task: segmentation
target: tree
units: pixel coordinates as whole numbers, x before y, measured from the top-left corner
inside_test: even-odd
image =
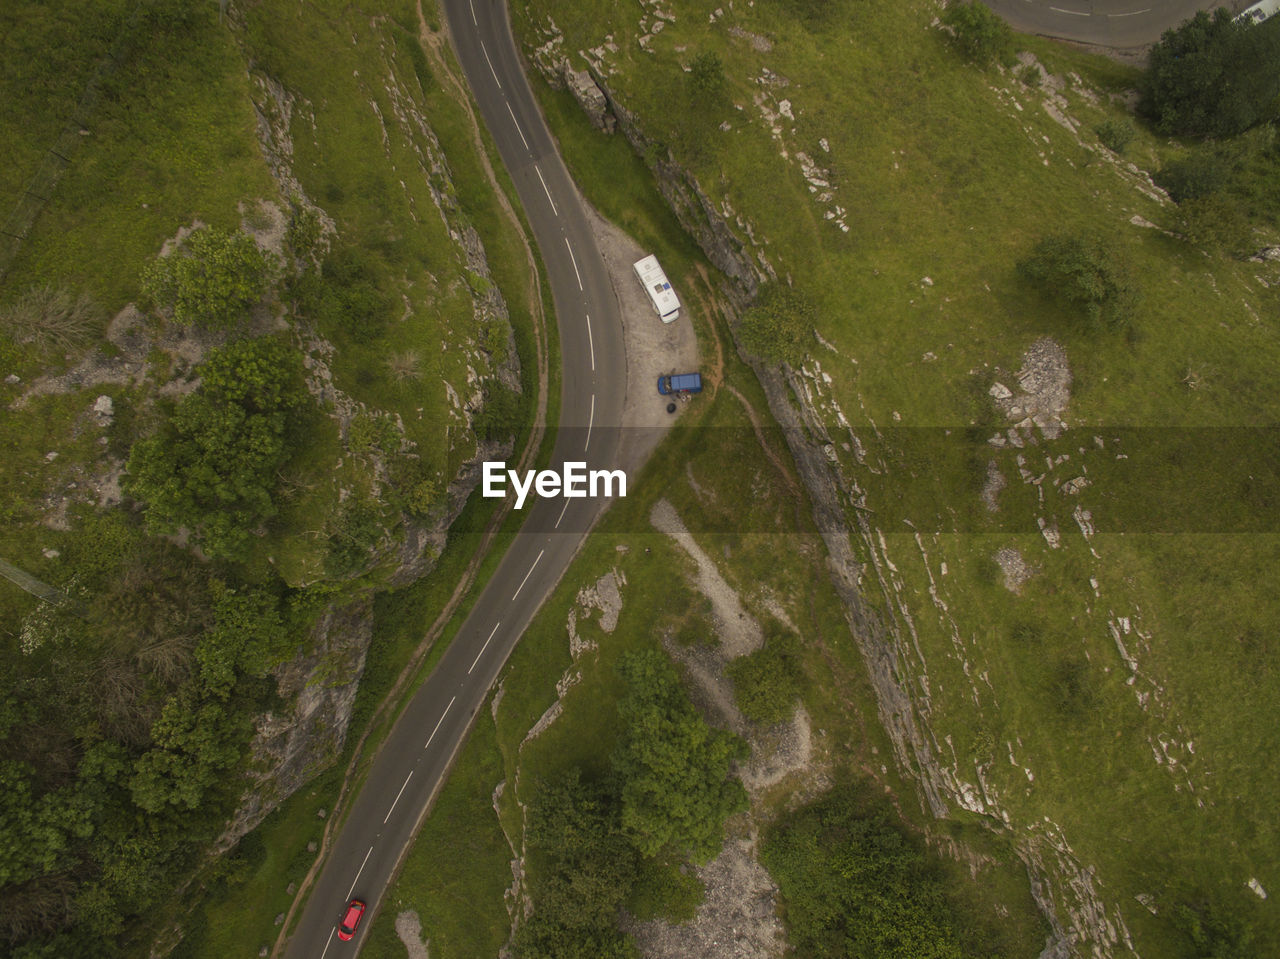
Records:
[[[798,366],[804,359],[813,340],[816,311],[803,294],[793,287],[777,283],[764,285],[759,291],[756,302],[743,316],[739,329],[739,339],[745,352],[764,360],[785,362],[792,366]]]
[[[731,762],[746,755],[746,744],[731,734],[709,728],[689,702],[673,666],[659,650],[641,650],[625,656],[620,667],[627,689],[618,707],[627,727],[612,761],[621,782],[621,825],[639,852],[649,857],[671,848],[707,861],[719,850],[725,818],[747,807],[747,797],[741,783],[731,776]]]
[[[1227,8],[1220,8],[1211,15],[1201,10],[1178,28],[1166,32],[1151,51],[1139,111],[1151,119],[1162,134],[1222,137],[1238,134],[1275,114],[1276,97],[1280,95],[1280,18],[1273,17],[1260,23],[1235,21]]]
[[[142,289],[160,308],[171,311],[175,321],[181,324],[221,328],[233,327],[244,318],[249,308],[262,299],[273,280],[275,260],[258,248],[252,237],[238,231],[230,232],[207,227],[194,231],[176,252],[158,259],[143,271]]]
[[[951,29],[954,45],[971,61],[981,66],[996,62],[1008,64],[1012,61],[1013,42],[1011,29],[1005,21],[979,0],[969,0],[969,2],[949,2],[941,21]]]
[[[134,444],[128,463],[131,492],[147,504],[147,526],[154,532],[172,532],[186,526],[210,556],[244,559],[252,532],[277,512],[273,497],[279,469],[292,456],[296,432],[309,399],[303,384],[300,360],[282,344],[266,338],[236,342],[213,352],[199,368],[201,386],[182,400],[160,433]]]
[[[587,959],[634,956],[634,949],[616,928],[618,913],[636,876],[636,855],[620,828],[617,797],[598,784],[584,782],[575,768],[558,783],[540,783],[535,799],[530,805],[526,841],[531,854],[530,889],[535,908],[534,916],[520,928],[515,941],[516,953],[523,959],[554,959],[577,956]]]
[[[1096,237],[1071,234],[1056,234],[1041,239],[1029,257],[1018,264],[1018,271],[1048,294],[1081,308],[1088,326],[1126,329],[1132,321],[1139,296],[1127,269],[1110,246]]]
[[[868,809],[853,791],[842,789],[786,818],[767,835],[760,858],[779,885],[791,942],[798,954],[822,959],[959,959],[964,953],[953,927],[938,878],[930,873],[922,853],[912,846],[885,813]]]

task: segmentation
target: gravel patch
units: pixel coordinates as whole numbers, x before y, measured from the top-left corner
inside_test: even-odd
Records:
[[[423,939],[420,919],[416,911],[408,910],[398,914],[395,921],[395,927],[397,934],[407,950],[407,959],[429,959],[429,952],[428,945]]]
[[[760,624],[745,611],[735,590],[724,580],[715,564],[697,544],[670,503],[663,498],[655,504],[650,513],[650,520],[654,527],[670,536],[694,560],[698,571],[695,585],[711,602],[713,609],[713,621],[725,659],[731,659],[750,653],[764,645]]]
[[[777,888],[767,872],[756,860],[753,840],[727,840],[719,856],[696,871],[706,888],[706,897],[692,922],[678,926],[660,921],[624,922],[624,928],[633,935],[642,953],[652,959],[770,959],[783,955],[785,939],[777,911]]]

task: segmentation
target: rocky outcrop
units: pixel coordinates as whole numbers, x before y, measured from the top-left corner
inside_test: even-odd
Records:
[[[351,603],[326,609],[313,629],[304,652],[274,671],[280,697],[292,706],[279,713],[269,712],[259,718],[252,750],[254,769],[251,782],[238,809],[217,842],[217,851],[228,849],[263,820],[275,807],[341,754],[372,632],[372,598],[366,596]]]

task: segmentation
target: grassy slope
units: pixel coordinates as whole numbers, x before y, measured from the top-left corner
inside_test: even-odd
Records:
[[[753,490],[751,529],[805,527],[807,513],[761,453],[739,401],[722,390],[702,396],[683,430],[667,441],[632,487],[630,497],[614,506],[514,652],[504,676],[495,724],[485,710],[390,896],[388,907],[376,920],[367,948],[375,959],[404,954],[393,930],[394,915],[402,909],[416,909],[433,952],[449,958],[490,956],[510,928],[501,892],[510,884],[509,845],[495,829],[492,788],[505,781],[499,813],[503,827],[518,842],[522,822],[513,784],[519,776],[521,796],[573,764],[601,767],[617,734],[613,705],[620,684],[612,665],[624,651],[668,634],[703,639],[711,632],[704,605],[682,578],[688,559],[664,537],[649,531],[648,510],[658,495],[668,497],[691,527],[732,529],[743,524],[739,495],[745,482]],[[805,698],[816,728],[824,730],[818,755],[841,775],[878,775],[896,791],[903,786],[876,757],[889,747],[873,719],[874,704],[822,565],[820,544],[808,532],[701,535],[702,544],[753,606],[768,594],[780,598],[806,639],[806,666],[812,681]],[[700,261],[658,196],[649,175],[620,140],[596,134],[566,96],[540,91],[570,166],[591,201],[661,255],[685,291],[700,291],[689,303],[707,354],[716,336],[693,267]],[[983,871],[984,887],[971,886],[958,866],[952,876],[952,895],[969,922],[1009,955],[1029,953],[1044,941],[1021,867],[999,843],[961,831],[960,838],[1003,864]],[[591,619],[579,619],[579,633],[600,645],[576,663],[582,679],[564,698],[564,713],[541,737],[522,748],[525,733],[555,700],[555,685],[570,665],[564,625],[578,589],[614,568],[627,576],[617,631],[606,636]],[[730,356],[723,381],[743,393],[759,412],[766,406],[749,371]],[[791,797],[785,785],[772,793],[759,813],[766,818]],[[460,874],[448,864],[461,848],[473,858],[473,867]],[[997,935],[990,920],[1001,901],[1012,906]]]
[[[707,24],[716,2],[669,4],[676,18],[642,50],[635,40],[639,11],[624,3],[530,4],[527,22],[540,29],[551,15],[572,51],[600,45],[606,23],[621,52],[609,56],[611,87],[690,165],[715,202],[725,198],[766,238],[769,260],[821,305],[821,331],[841,355],[820,351],[836,399],[854,424],[954,425],[995,421],[985,389],[1039,335],[1051,334],[1065,347],[1075,378],[1068,423],[1166,425],[1266,424],[1278,409],[1265,380],[1279,353],[1272,326],[1256,318],[1274,312],[1276,298],[1255,280],[1256,267],[1211,257],[1129,219],[1171,222],[1170,211],[1141,195],[1111,161],[1087,148],[1039,107],[1043,93],[961,63],[928,25],[936,9],[926,3],[832,5],[828,21],[806,25],[776,5],[758,4]],[[939,740],[952,736],[959,778],[975,782],[974,763],[995,759],[988,776],[1020,827],[1053,818],[1082,863],[1097,865],[1103,899],[1123,912],[1140,951],[1176,955],[1186,940],[1132,901],[1147,892],[1165,906],[1187,897],[1254,927],[1264,949],[1277,946],[1278,925],[1244,886],[1250,877],[1275,885],[1276,766],[1256,760],[1280,747],[1271,722],[1280,694],[1270,642],[1280,611],[1259,584],[1276,568],[1272,537],[1095,536],[1096,560],[1075,532],[1066,507],[1063,550],[1050,551],[1039,536],[927,537],[928,574],[914,536],[888,533],[888,555],[899,565],[933,691],[932,723]],[[1011,266],[1040,235],[1055,229],[1093,231],[1111,239],[1133,263],[1146,299],[1131,340],[1081,332],[1065,312],[1018,281]],[[722,57],[733,107],[689,109],[681,67],[708,50]],[[1041,41],[1027,41],[1053,73],[1079,72],[1105,95],[1133,83],[1132,74]],[[1018,545],[1040,573],[1017,599],[995,583],[989,556],[1003,545]],[[1130,637],[1143,676],[1131,687],[1106,622],[1124,615],[1153,637],[1149,644]],[[835,197],[820,205],[782,149],[805,152],[830,174]],[[1088,143],[1092,124],[1120,111],[1069,87],[1065,95]],[[761,93],[775,114],[786,97],[796,120],[781,120],[781,142],[772,138],[751,99]],[[1195,744],[1174,773],[1151,757],[1159,738]],[[1128,153],[1151,169],[1167,146],[1143,135]],[[884,480],[848,465],[876,498],[893,490]],[[772,50],[760,54],[731,25],[768,37]],[[1206,372],[1211,388],[1191,390],[1183,381],[1190,369]],[[756,83],[763,65],[790,82],[785,87]],[[940,486],[970,488],[972,476],[944,473]],[[944,616],[929,598],[930,575],[950,609]],[[822,217],[839,205],[848,234]],[[1098,576],[1102,598],[1087,584]]]
[[[429,119],[449,165],[449,183],[435,169],[434,183],[445,191],[453,223],[474,225],[485,244],[489,268],[509,307],[525,369],[525,389],[532,389],[531,284],[523,250],[486,183],[462,108],[414,60],[403,28],[350,10],[362,48],[353,50],[341,18],[321,17],[309,33],[255,31],[253,17],[283,20],[300,16],[297,4],[265,4],[252,9],[248,31],[236,37],[205,8],[182,43],[134,48],[109,80],[83,143],[0,290],[0,303],[35,283],[56,282],[90,290],[107,317],[137,295],[136,276],[167,236],[194,218],[231,228],[240,224],[237,203],[279,198],[258,149],[245,48],[260,66],[277,62],[298,87],[291,92],[321,103],[294,126],[300,181],[337,221],[341,235],[382,254],[380,284],[409,294],[414,314],[391,328],[391,338],[375,356],[342,349],[336,382],[366,402],[397,412],[427,457],[451,472],[465,444],[448,453],[442,377],[466,396],[468,363],[486,374],[488,362],[475,348],[487,329],[476,320],[463,261],[434,208],[414,148],[432,149],[425,134],[395,123],[386,88],[376,87],[375,70]],[[52,11],[5,8],[4,87],[13,163],[5,168],[5,197],[24,186],[45,144],[56,135],[101,56],[118,41],[122,4],[87,4]],[[116,400],[117,424],[108,434],[111,454],[126,455],[136,423],[127,415],[147,390],[99,386],[83,393],[37,400],[21,415],[0,415],[1,475],[7,492],[0,553],[35,573],[59,582],[57,565],[42,558],[41,549],[62,547],[65,536],[40,523],[39,506],[49,486],[66,481],[68,465],[94,463],[102,454],[94,432],[77,426],[84,409],[102,392]],[[262,827],[267,855],[244,855],[202,877],[214,897],[183,920],[204,931],[185,946],[198,955],[249,954],[274,936],[273,917],[289,904],[285,886],[306,871],[306,841],[318,838],[316,809],[332,805],[337,780],[327,779],[312,784]],[[442,582],[430,581],[380,600],[368,685],[357,725],[367,721],[370,697],[384,693],[447,598],[479,539],[467,534],[442,558]],[[36,374],[62,361],[16,347],[0,336],[2,372],[18,371],[24,383],[0,386],[6,406]],[[294,470],[327,473],[341,446],[331,424]],[[417,381],[396,383],[385,368],[386,352],[414,348],[424,361]],[[8,585],[1,592],[6,633],[16,642],[17,623],[32,603]],[[311,530],[329,500],[312,496],[285,519]],[[371,178],[396,185],[376,211],[360,192]],[[374,13],[391,13],[416,34],[413,4],[379,3]],[[377,95],[390,130],[386,151],[368,98]],[[466,528],[481,529],[492,511],[488,505],[464,514]],[[358,68],[370,77],[370,88],[336,82]],[[286,529],[267,548],[290,548]],[[80,55],[61,65],[56,57],[73,49]],[[359,464],[342,477],[360,483]]]

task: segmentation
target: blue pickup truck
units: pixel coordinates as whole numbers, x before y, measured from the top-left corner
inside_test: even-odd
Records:
[[[666,375],[658,377],[657,386],[659,394],[666,395],[678,393],[696,393],[701,392],[702,388],[701,378],[699,373]]]

